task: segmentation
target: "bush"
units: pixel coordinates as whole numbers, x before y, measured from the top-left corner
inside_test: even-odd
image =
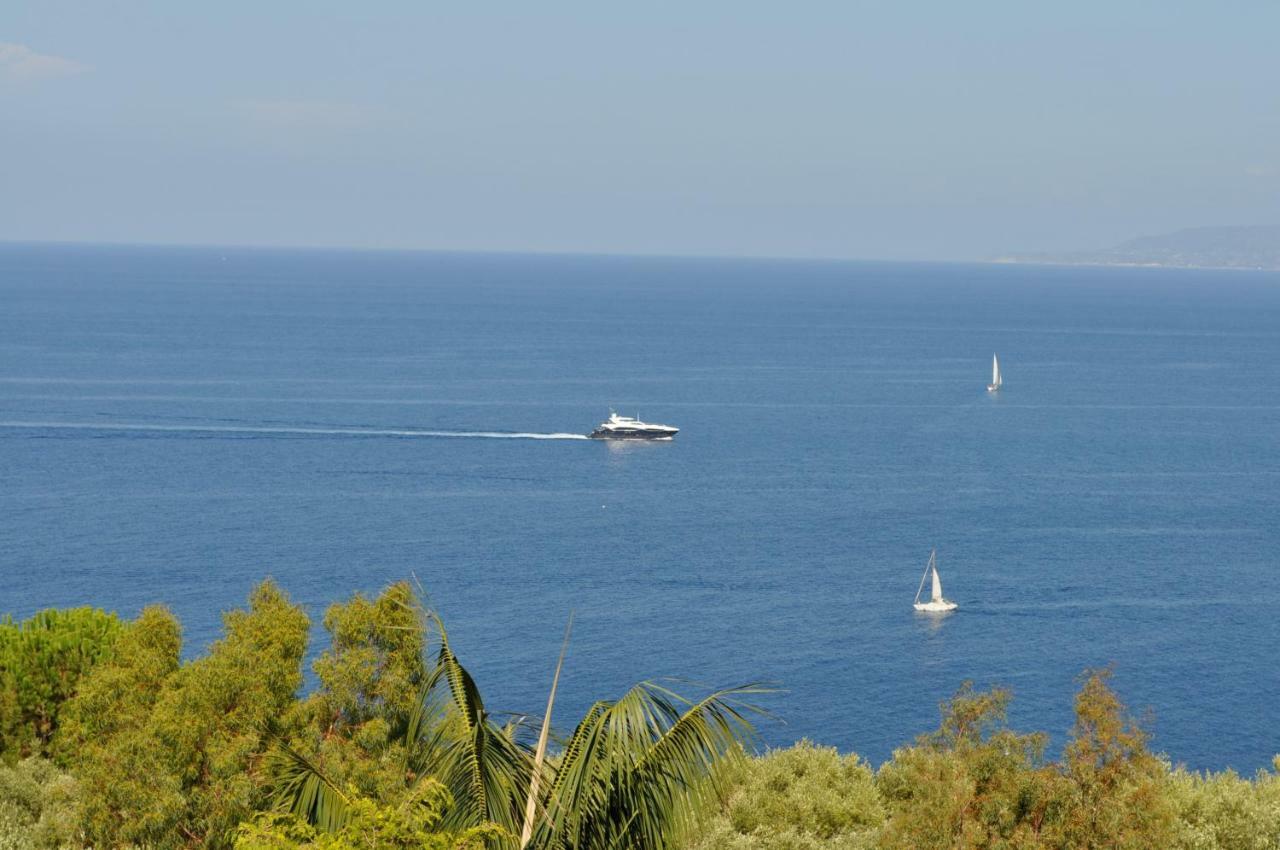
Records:
[[[83,846],[78,826],[79,813],[77,784],[73,778],[57,769],[53,763],[43,758],[30,757],[11,767],[0,766],[0,850],[46,850]]]
[[[422,781],[396,804],[382,805],[352,794],[349,800],[351,819],[347,825],[332,833],[320,832],[295,816],[278,813],[263,814],[239,828],[235,850],[483,850],[493,842],[511,838],[495,827],[483,827],[452,834],[441,829],[443,814],[453,803],[446,789],[438,782],[429,779]],[[510,846],[508,841],[494,846]]]
[[[872,847],[886,815],[875,788],[873,770],[854,754],[842,756],[833,748],[823,748],[803,740],[789,749],[774,750],[758,758],[744,760],[727,769],[722,807],[702,825],[689,845],[692,850],[804,850],[815,848],[846,850]]]
[[[1198,774],[1179,769],[1170,778],[1168,794],[1177,815],[1180,831],[1177,846],[1181,850],[1274,850],[1280,846],[1280,756],[1273,762],[1275,772],[1260,771],[1252,782],[1229,771],[1217,774]]]

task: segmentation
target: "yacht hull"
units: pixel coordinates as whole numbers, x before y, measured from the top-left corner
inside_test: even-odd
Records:
[[[625,432],[597,430],[588,435],[591,439],[612,440],[662,441],[671,441],[676,432]]]
[[[917,612],[934,613],[942,613],[952,611],[958,607],[956,603],[944,600],[939,602],[915,603],[913,607]]]

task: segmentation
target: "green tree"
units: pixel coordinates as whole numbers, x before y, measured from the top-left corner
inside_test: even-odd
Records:
[[[397,787],[381,789],[380,805],[396,799],[426,775],[440,781],[454,803],[442,814],[442,828],[452,831],[495,825],[512,835],[518,834],[523,795],[528,788],[532,761],[527,749],[517,743],[514,727],[498,725],[489,714],[473,680],[454,655],[442,626],[437,619],[439,642],[435,665],[420,685],[409,716],[399,723],[392,704],[383,704],[383,717],[321,730],[326,736],[340,730],[360,736],[372,721],[393,732],[395,738],[383,751],[383,763],[392,762]],[[304,741],[298,746],[283,746],[275,764],[278,803],[323,831],[337,832],[348,824],[352,794],[344,789],[343,777],[331,769],[336,744],[309,748],[330,759],[327,764],[303,754]],[[346,744],[362,749],[370,742],[347,739]],[[426,623],[414,624],[421,633]]]
[[[1082,850],[1097,848],[1166,848],[1173,845],[1176,832],[1176,815],[1168,795],[1168,766],[1146,749],[1147,734],[1129,715],[1108,684],[1110,671],[1089,671],[1075,700],[1076,718],[1071,740],[1064,752],[1063,772],[1067,781],[1060,831],[1061,845]]]
[[[755,689],[722,690],[695,704],[653,683],[640,684],[616,702],[597,702],[577,727],[559,757],[536,766],[531,751],[519,738],[519,725],[497,723],[488,712],[476,684],[454,654],[441,621],[431,615],[418,625],[424,635],[429,621],[439,645],[404,724],[399,723],[393,702],[384,700],[378,710],[396,739],[385,751],[397,757],[402,790],[429,776],[440,782],[453,802],[441,815],[440,829],[453,833],[478,828],[496,828],[499,845],[516,846],[534,770],[542,770],[531,848],[671,848],[698,805],[708,800],[715,768],[752,733],[736,698]],[[304,751],[323,754],[323,748],[296,741],[283,748],[275,771],[279,781],[277,803],[324,832],[337,833],[349,824],[354,798],[339,776]]]
[[[182,635],[177,620],[164,607],[148,607],[122,632],[114,658],[91,671],[76,697],[66,707],[64,723],[54,744],[59,760],[71,768],[82,785],[84,831],[91,842],[103,846],[125,843],[125,838],[161,835],[174,823],[183,803],[181,790],[146,728],[156,702],[178,669]]]
[[[1053,813],[1059,782],[1057,774],[1042,758],[1047,738],[1042,734],[1021,735],[1006,728],[1005,721],[1010,694],[1003,690],[979,692],[966,682],[957,694],[942,706],[943,720],[938,731],[921,737],[915,746],[897,749],[876,780],[890,812],[880,846],[916,850],[931,848],[1029,848],[1047,846],[1041,838]]]
[[[315,700],[324,713],[323,721],[331,728],[355,726],[372,720],[389,717],[403,719],[411,714],[426,674],[424,660],[426,649],[422,624],[423,613],[409,584],[400,582],[387,587],[374,601],[358,594],[345,603],[335,603],[327,609],[323,623],[330,636],[330,647],[314,662],[314,670],[321,686]]]
[[[405,727],[414,711],[426,676],[423,613],[408,583],[393,584],[372,601],[359,594],[346,602],[330,605],[323,620],[330,637],[330,645],[312,665],[320,687],[305,700],[287,733],[297,747],[339,783],[370,799],[390,800],[403,791],[406,781]]]
[[[110,654],[121,629],[117,616],[92,608],[42,611],[18,625],[9,619],[0,621],[0,755],[9,761],[35,753],[44,754],[57,729],[62,706],[73,695],[86,672]]]
[[[224,614],[224,637],[212,645],[206,655],[176,667],[177,625],[164,611],[150,611],[130,628],[131,650],[90,675],[75,711],[77,722],[69,728],[63,752],[84,780],[87,834],[99,846],[134,844],[158,848],[192,846],[229,847],[238,824],[265,805],[264,779],[258,768],[267,745],[262,728],[291,711],[302,683],[301,666],[307,643],[309,618],[269,581],[251,592],[248,609]]]

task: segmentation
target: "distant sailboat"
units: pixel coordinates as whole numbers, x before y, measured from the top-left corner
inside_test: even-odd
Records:
[[[936,565],[936,548],[931,553],[915,599],[914,606],[915,611],[938,613],[953,611],[958,607],[956,603],[947,600],[943,597],[941,584]],[[926,580],[932,574],[931,599],[927,602],[921,602],[920,598]]]
[[[997,357],[993,353],[993,364],[992,381],[987,387],[988,392],[995,392],[1001,389],[1003,382]]]

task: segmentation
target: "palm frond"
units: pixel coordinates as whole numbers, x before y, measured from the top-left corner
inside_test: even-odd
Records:
[[[327,776],[315,763],[282,740],[277,740],[271,759],[271,771],[277,783],[272,798],[274,808],[291,813],[323,832],[335,833],[350,821],[350,800],[338,785]]]
[[[718,764],[754,738],[754,729],[747,715],[764,713],[740,698],[769,690],[756,685],[718,691],[695,703],[655,683],[641,683],[613,704],[597,703],[579,725],[562,758],[548,803],[548,817],[531,842],[533,847],[602,850],[611,847],[633,847],[658,850],[671,847],[699,804],[710,796]]]
[[[539,782],[543,771],[552,715],[559,678],[562,670],[572,628],[573,614],[571,613],[567,624],[564,638],[554,674],[548,700],[546,712],[543,719],[534,757],[520,841],[521,848],[527,846],[531,838],[538,801]]]
[[[509,732],[490,719],[475,682],[453,653],[444,626],[437,616],[435,622],[440,641],[436,664],[424,683],[408,726],[413,769],[418,773],[435,776],[447,788],[455,801],[441,825],[446,829],[464,829],[489,823],[498,825],[514,836],[519,834],[522,803],[526,797],[533,765],[528,752]]]

